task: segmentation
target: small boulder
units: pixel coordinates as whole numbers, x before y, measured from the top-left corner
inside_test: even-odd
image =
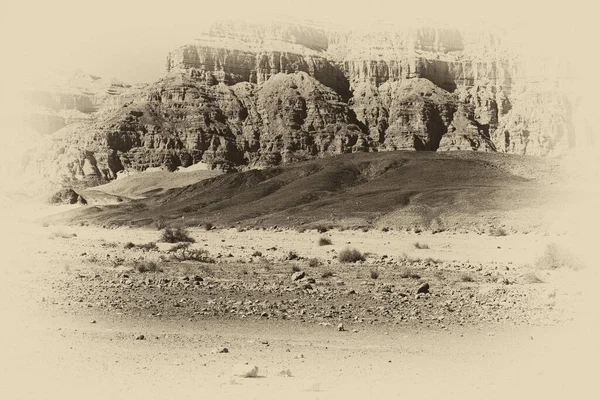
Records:
[[[300,271],[299,272],[295,272],[292,276],[292,279],[293,281],[297,281],[302,279],[306,276],[305,273],[306,272]]]
[[[422,294],[420,293],[426,294],[424,293],[429,293],[429,289],[430,287],[428,283],[426,282],[427,283],[423,283],[417,290],[417,294]]]
[[[245,378],[253,378],[258,376],[258,367],[256,366],[252,366],[246,363],[239,363],[241,364],[236,364],[233,368],[234,375],[237,376]]]

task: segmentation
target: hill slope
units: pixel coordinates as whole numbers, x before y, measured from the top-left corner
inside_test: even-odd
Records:
[[[499,221],[516,229],[530,229],[544,224],[544,218],[559,192],[548,188],[548,180],[554,172],[552,163],[548,160],[491,153],[386,152],[349,154],[266,169],[227,174],[204,180],[189,186],[173,189],[149,198],[116,205],[83,208],[61,216],[62,221],[108,225],[154,226],[158,220],[173,225],[195,226],[207,222],[222,226],[237,224],[248,226],[263,225],[296,226],[320,223],[342,227],[370,226],[399,228],[418,227],[427,228],[432,223],[445,228],[472,227],[476,224],[495,224]]]

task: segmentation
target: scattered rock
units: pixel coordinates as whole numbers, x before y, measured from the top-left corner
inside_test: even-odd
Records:
[[[292,377],[292,373],[288,368],[287,370],[283,370],[278,373],[279,376],[288,377]]]
[[[139,335],[134,339],[139,340],[144,340],[146,339],[144,335],[142,334],[140,335]]]
[[[211,353],[216,354],[225,353],[229,353],[229,352],[228,348],[222,347],[218,347],[220,348],[213,349]]]
[[[417,290],[417,294],[422,294],[420,293],[426,294],[424,293],[429,293],[429,289],[430,287],[428,283],[423,283]]]
[[[306,272],[300,271],[299,272],[295,272],[292,276],[292,279],[293,281],[297,281],[302,279],[306,276],[305,273]]]
[[[233,368],[234,375],[237,376],[245,378],[253,378],[258,376],[258,367],[256,366],[251,366],[247,363],[239,363],[241,364],[236,364]]]

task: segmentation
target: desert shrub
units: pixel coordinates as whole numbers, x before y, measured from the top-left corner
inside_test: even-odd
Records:
[[[166,227],[165,222],[163,217],[156,219],[154,223],[157,230],[162,230]]]
[[[251,256],[254,257],[260,257],[262,256],[262,252],[258,251],[254,251]]]
[[[576,255],[554,243],[547,244],[547,246],[543,255],[535,261],[536,268],[545,269],[560,269],[565,268],[573,270],[579,270],[583,268],[582,262],[578,259]]]
[[[332,271],[327,270],[325,271],[321,274],[321,277],[325,279],[326,278],[332,277],[334,275]]]
[[[420,279],[421,277],[419,273],[415,270],[411,268],[405,267],[400,270],[400,277],[405,279],[409,278],[414,279]]]
[[[213,229],[214,225],[212,223],[208,222],[207,222],[203,224],[203,228],[207,231],[211,231],[209,230]]]
[[[131,242],[127,242],[124,246],[125,249],[130,249],[136,247],[136,245],[135,244]]]
[[[310,267],[318,267],[321,263],[319,259],[317,258],[310,258],[308,261],[309,268]]]
[[[314,226],[314,229],[318,231],[320,233],[324,233],[328,231],[329,229],[328,227],[322,224],[318,224]]]
[[[472,275],[468,273],[461,273],[459,276],[459,280],[463,282],[473,282],[475,281]]]
[[[295,272],[300,272],[301,270],[300,266],[296,265],[292,266],[292,271]]]
[[[341,262],[348,263],[354,263],[360,261],[364,261],[365,259],[364,255],[359,251],[356,249],[346,248],[340,252],[338,256],[338,260]]]
[[[331,245],[332,243],[331,239],[326,237],[321,237],[318,242],[318,243],[320,246]]]
[[[166,228],[163,232],[161,237],[161,241],[168,243],[179,243],[181,242],[192,243],[196,241],[191,237],[186,229],[182,228]]]
[[[429,246],[425,243],[423,243],[415,242],[414,245],[415,248],[420,249],[429,249]]]
[[[137,245],[138,248],[145,251],[149,251],[158,249],[158,248],[155,242],[148,242],[148,243]]]
[[[506,236],[508,235],[507,231],[503,228],[499,227],[491,227],[488,232],[489,235],[492,236],[498,237],[502,236]]]
[[[370,271],[370,277],[373,279],[378,279],[380,274],[378,270],[379,269],[373,268]]]
[[[151,272],[160,272],[164,271],[162,269],[156,262],[143,260],[143,261],[136,260],[133,264],[134,264],[134,267],[138,272],[142,273]]]
[[[204,249],[190,249],[190,243],[179,243],[168,251],[170,253],[172,258],[178,261],[195,261],[209,263],[214,263],[215,261],[209,255],[208,251]]]

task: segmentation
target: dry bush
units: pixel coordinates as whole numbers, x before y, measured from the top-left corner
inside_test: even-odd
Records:
[[[322,224],[316,224],[315,226],[314,224],[314,229],[318,231],[320,233],[324,233],[328,231],[329,229],[330,228]]]
[[[137,245],[136,247],[144,251],[148,251],[157,250],[158,248],[155,242],[148,242],[148,243]]]
[[[192,243],[196,241],[191,237],[186,229],[182,228],[166,228],[163,232],[161,236],[161,241],[168,243],[179,243],[181,242]]]
[[[308,263],[309,267],[313,267],[311,268],[317,267],[321,265],[321,261],[317,258],[310,258],[308,261]]]
[[[370,271],[370,277],[373,279],[378,279],[380,274],[377,268],[372,268]]]
[[[213,263],[216,261],[210,257],[208,251],[204,249],[190,249],[190,243],[179,243],[168,251],[173,259],[177,261],[195,261],[207,263]]]
[[[508,233],[504,228],[498,227],[491,227],[490,229],[489,227],[488,234],[491,236],[499,237],[502,236],[506,236],[509,234]]]
[[[301,267],[297,265],[293,265],[292,267],[292,271],[295,272],[299,272],[301,271]]]
[[[420,279],[421,275],[417,271],[413,269],[408,267],[405,267],[400,270],[400,277],[405,279],[407,278],[416,279]]]
[[[332,245],[332,242],[330,238],[325,237],[321,237],[318,242],[319,246]]]
[[[127,242],[124,246],[125,249],[131,249],[137,246],[135,244],[131,242]]]
[[[471,274],[464,272],[459,275],[459,280],[463,282],[474,282],[475,280]]]
[[[578,270],[583,269],[584,266],[580,259],[574,254],[555,243],[549,243],[547,246],[543,255],[535,261],[536,268],[543,269],[564,269]]]
[[[321,274],[321,277],[325,279],[326,278],[332,277],[334,275],[332,271],[327,270],[325,271]]]
[[[254,251],[251,256],[254,257],[260,257],[262,256],[262,252],[258,251]]]
[[[140,260],[137,260],[133,261],[132,265],[137,271],[141,273],[152,272],[162,272],[163,270],[157,263],[153,261]]]
[[[343,250],[339,252],[338,259],[339,261],[345,263],[354,263],[360,261],[365,261],[365,256],[358,250],[356,249],[346,248]]]

